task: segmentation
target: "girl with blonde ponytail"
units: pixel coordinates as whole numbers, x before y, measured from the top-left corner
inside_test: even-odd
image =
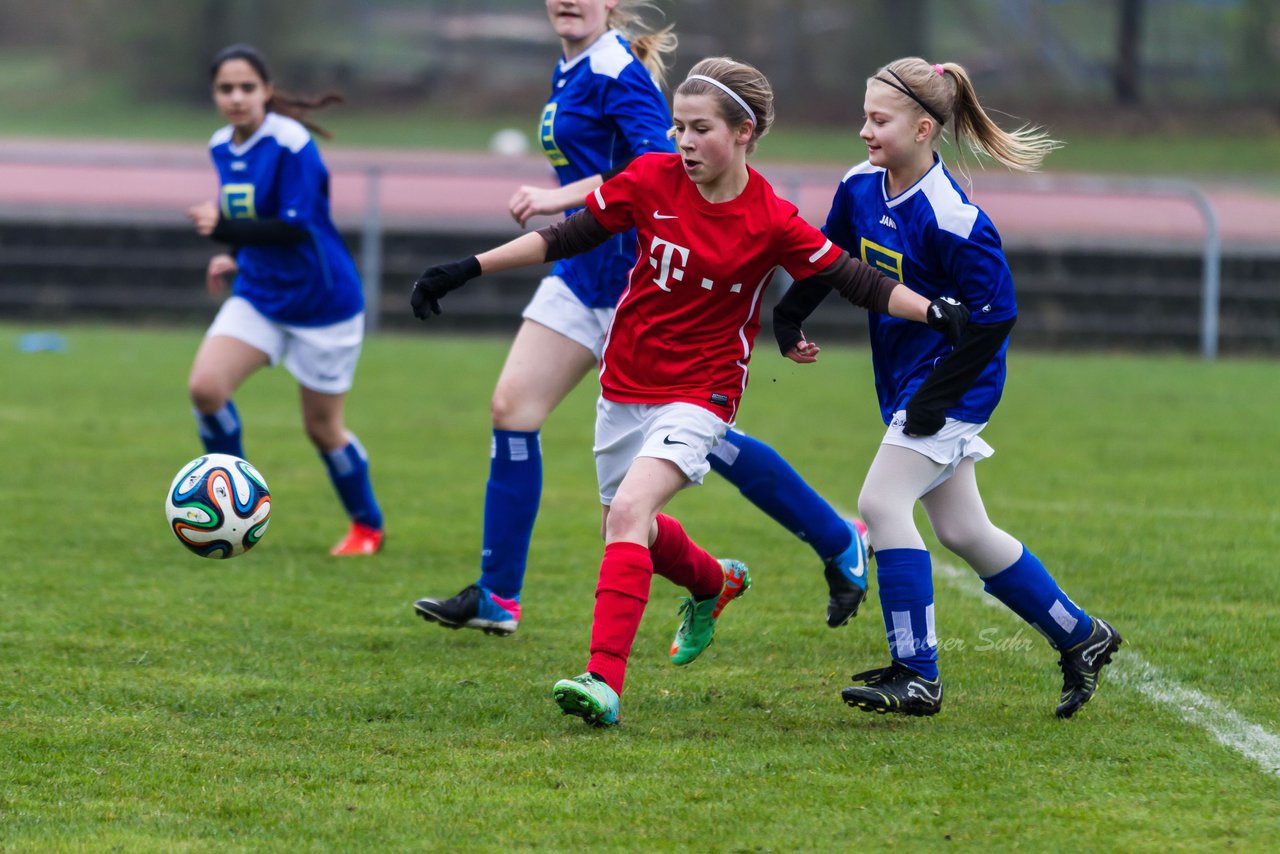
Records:
[[[1027,172],[1037,171],[1048,153],[1061,146],[1061,142],[1053,139],[1042,129],[1025,125],[1014,131],[1005,131],[990,118],[979,101],[968,73],[961,65],[954,63],[930,64],[916,56],[898,60],[885,66],[867,82],[882,83],[895,89],[934,123],[930,144],[934,150],[949,124],[959,149],[966,149],[978,157],[987,156],[1013,170]]]
[[[882,67],[867,81],[861,137],[868,147],[868,160],[850,169],[837,191],[824,230],[834,243],[931,300],[959,306],[969,321],[957,342],[928,327],[877,313],[868,317],[880,414],[888,427],[860,493],[859,507],[876,560],[881,604],[891,656],[890,666],[860,673],[853,679],[867,684],[843,689],[844,702],[861,710],[920,716],[938,713],[941,703],[930,555],[914,523],[914,505],[921,501],[939,542],[969,563],[985,583],[985,590],[1046,636],[1059,654],[1064,683],[1055,714],[1066,719],[1092,698],[1100,672],[1121,644],[1121,636],[1105,621],[1091,617],[1067,596],[1032,552],[989,520],[976,483],[975,463],[994,452],[980,434],[1000,401],[1005,378],[1008,337],[1017,315],[1013,283],[997,231],[985,212],[970,202],[939,157],[936,145],[947,125],[967,148],[1016,170],[1034,171],[1057,143],[1036,127],[1007,132],[988,118],[963,67],[906,57]],[[800,324],[825,296],[825,286],[800,281],[775,308],[775,329],[782,352],[797,362],[811,362],[817,346],[805,340]]]

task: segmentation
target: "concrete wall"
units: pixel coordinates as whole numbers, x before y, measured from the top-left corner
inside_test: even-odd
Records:
[[[34,325],[97,320],[124,323],[207,324],[217,305],[203,290],[203,269],[215,246],[174,223],[140,223],[109,219],[73,222],[54,218],[42,222],[0,221],[0,318]],[[1020,320],[1015,335],[1019,345],[1042,348],[1199,351],[1201,263],[1196,244],[1184,248],[1088,248],[1010,245],[1007,253],[1018,285]],[[1222,261],[1221,354],[1280,354],[1280,254],[1229,252]],[[379,327],[387,331],[416,328],[407,303],[412,280],[426,266],[484,249],[510,235],[472,231],[426,233],[389,230],[384,235]],[[519,324],[519,313],[541,274],[535,271],[491,276],[448,297],[443,317],[431,321],[442,330],[508,333]],[[865,320],[860,311],[831,298],[811,320],[810,330],[825,343],[863,343]],[[359,258],[359,235],[347,234],[348,243]],[[776,288],[765,308],[781,293]]]

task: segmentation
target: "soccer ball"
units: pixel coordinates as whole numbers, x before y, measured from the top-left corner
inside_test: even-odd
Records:
[[[260,540],[267,527],[271,511],[270,493],[263,477],[250,463],[236,456],[224,454],[206,454],[184,465],[172,481],[165,500],[166,522],[179,541],[192,552],[203,557],[224,559],[244,554]]]

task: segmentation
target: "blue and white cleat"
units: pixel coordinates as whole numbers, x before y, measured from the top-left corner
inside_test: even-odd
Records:
[[[452,629],[471,628],[483,630],[486,634],[504,636],[512,635],[518,627],[521,614],[521,606],[518,599],[508,599],[496,596],[477,584],[471,584],[453,597],[446,599],[424,598],[417,601],[414,606],[416,613],[424,619]]]
[[[868,565],[869,550],[865,539],[866,525],[859,520],[855,519],[847,521],[853,540],[845,551],[827,560],[824,567],[824,573],[829,589],[829,598],[826,620],[829,627],[834,628],[842,626],[855,616],[867,593]]]

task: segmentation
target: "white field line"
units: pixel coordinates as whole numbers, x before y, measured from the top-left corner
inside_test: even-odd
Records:
[[[1174,507],[1126,504],[1090,504],[1090,510],[1101,515],[1135,517],[1143,519],[1221,519],[1261,525],[1280,523],[1280,510],[1251,509],[1237,510],[1218,509],[1211,507]],[[1073,514],[1079,511],[1078,503],[1034,500],[1004,500],[999,503],[1001,508],[1059,514]]]
[[[1206,731],[1221,744],[1256,763],[1268,774],[1280,777],[1280,737],[1262,727],[1247,720],[1234,711],[1197,690],[1191,689],[1164,675],[1134,650],[1122,647],[1107,673],[1129,687],[1134,689],[1160,708],[1174,711],[1186,722]],[[935,573],[951,587],[973,596],[990,606],[1005,610],[1003,605],[985,593],[973,572],[946,563],[934,562]]]

